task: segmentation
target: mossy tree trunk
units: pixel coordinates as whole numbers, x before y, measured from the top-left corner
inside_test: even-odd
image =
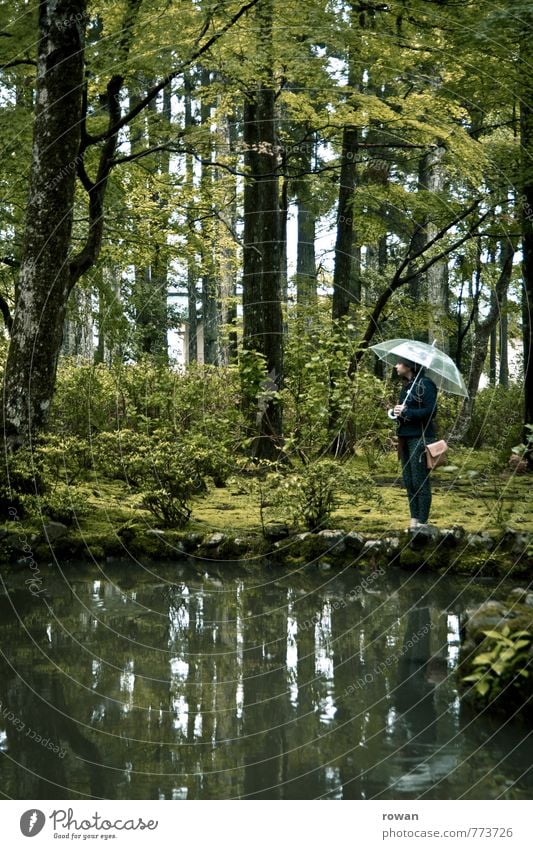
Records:
[[[283,365],[283,347],[281,293],[281,220],[279,202],[279,175],[274,82],[272,72],[272,31],[273,9],[272,0],[266,0],[256,9],[256,19],[259,35],[258,55],[262,61],[262,80],[247,94],[244,107],[244,135],[246,176],[244,192],[243,302],[243,347],[264,355],[269,379],[269,390],[281,388]],[[260,429],[254,450],[256,457],[273,459],[279,455],[282,437],[282,413],[280,403],[268,397],[260,415]]]
[[[73,285],[69,257],[73,216],[73,210],[83,108],[82,95],[84,80],[84,40],[86,0],[48,0],[40,4],[39,23],[38,62],[30,187],[17,299],[4,381],[4,426],[9,440],[14,444],[22,442],[34,428],[39,429],[45,420],[54,392],[57,361],[62,339],[67,300]]]
[[[533,78],[530,71],[533,58],[533,12],[529,11],[523,18],[524,27],[520,45],[520,77],[522,81],[520,104],[521,180],[521,190],[520,207],[522,230],[523,307],[522,311],[523,323],[524,379],[525,394],[524,401],[524,424],[533,424]],[[528,467],[533,470],[533,449],[528,455]],[[524,439],[528,438],[525,432]]]

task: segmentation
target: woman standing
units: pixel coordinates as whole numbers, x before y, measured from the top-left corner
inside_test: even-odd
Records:
[[[437,388],[434,382],[425,375],[422,367],[410,360],[400,360],[395,366],[396,372],[404,381],[398,404],[394,408],[394,415],[397,419],[398,451],[402,463],[403,481],[407,491],[411,518],[410,529],[414,531],[427,526],[431,504],[431,488],[430,477],[426,462],[425,444],[435,440],[434,418],[437,410]]]

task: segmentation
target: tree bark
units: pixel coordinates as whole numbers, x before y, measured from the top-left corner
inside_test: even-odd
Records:
[[[281,306],[279,175],[277,160],[277,144],[275,98],[272,74],[272,0],[267,0],[257,8],[255,17],[259,33],[258,54],[263,62],[263,81],[247,94],[244,110],[244,134],[246,175],[244,193],[243,303],[243,347],[264,355],[269,379],[269,389],[281,389],[283,361],[282,311]],[[254,449],[255,456],[273,459],[279,455],[282,436],[282,416],[280,402],[267,399],[261,414],[260,432]]]
[[[354,294],[351,290],[352,274],[352,251],[354,236],[354,226],[352,205],[356,180],[356,162],[358,138],[358,130],[354,127],[345,126],[343,130],[342,150],[335,250],[335,259],[333,281],[333,294],[332,315],[333,319],[338,319],[348,314],[350,304],[355,302]]]
[[[467,431],[475,404],[475,400],[487,353],[490,336],[499,319],[502,301],[506,293],[511,280],[514,254],[515,250],[510,238],[506,238],[501,244],[500,265],[500,275],[495,287],[494,298],[488,313],[481,323],[476,315],[474,321],[473,344],[473,350],[467,386],[468,396],[464,401],[454,432],[454,437],[461,440]]]
[[[84,81],[84,40],[86,0],[43,0],[40,5],[39,24],[38,62],[30,187],[17,299],[4,382],[4,427],[9,439],[14,445],[24,441],[33,429],[39,429],[46,419],[54,391],[58,355],[61,345],[67,300],[72,286],[69,257],[82,113],[82,92]]]
[[[190,206],[187,211],[188,246],[187,265],[187,296],[188,302],[187,349],[185,353],[186,362],[196,362],[198,358],[198,344],[197,340],[198,330],[197,295],[197,267],[196,258],[194,254],[195,248],[194,218]],[[184,121],[185,129],[192,127],[193,123],[191,93],[192,89],[190,77],[187,72],[184,76]],[[190,205],[194,194],[194,171],[192,154],[188,152],[185,155],[185,182],[189,193]]]
[[[212,222],[208,219],[201,222],[202,268],[202,305],[203,327],[203,357],[204,363],[215,365],[219,364],[219,351],[218,347],[219,331],[219,312],[218,308],[219,296],[217,281],[214,274],[214,263],[212,238],[210,230]],[[209,206],[212,211],[211,201],[213,177],[213,171],[210,165],[205,161],[211,159],[212,154],[210,148],[202,158],[200,189],[202,195],[205,200],[201,203]],[[201,68],[200,81],[203,92],[200,107],[200,120],[202,126],[209,127],[211,114],[211,106],[208,99],[207,91],[209,87],[211,75],[207,68]]]
[[[533,79],[530,71],[533,60],[533,13],[529,11],[523,15],[524,27],[520,41],[519,73],[522,84],[520,104],[521,196],[519,201],[522,230],[522,264],[523,280],[522,309],[524,372],[524,425],[533,424]],[[533,469],[533,448],[527,453],[528,468]],[[524,442],[529,435],[524,427]]]

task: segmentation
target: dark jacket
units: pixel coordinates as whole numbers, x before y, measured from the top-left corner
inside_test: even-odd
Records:
[[[407,401],[407,408],[398,420],[397,432],[399,436],[408,437],[418,437],[422,435],[430,441],[436,438],[434,420],[437,410],[437,387],[431,379],[423,375],[416,379],[414,388]],[[403,386],[398,403],[402,404],[413,382],[411,381]]]

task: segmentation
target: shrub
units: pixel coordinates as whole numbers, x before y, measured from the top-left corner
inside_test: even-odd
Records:
[[[493,387],[488,387],[479,391],[476,397],[471,423],[466,436],[467,443],[476,447],[491,447],[497,450],[503,463],[507,462],[512,446],[521,441],[523,420],[523,390],[519,384],[513,384],[507,389],[501,386]]]
[[[34,511],[34,500],[37,494],[45,494],[49,489],[49,484],[46,479],[42,455],[37,451],[21,448],[14,452],[10,452],[5,455],[0,474],[0,509],[3,519],[11,518],[13,514],[9,512],[10,508],[16,511],[17,518],[23,518]]]
[[[95,460],[100,473],[108,477],[124,480],[141,494],[143,505],[161,522],[166,526],[182,527],[189,519],[191,512],[191,501],[194,496],[207,491],[209,478],[218,486],[224,484],[232,468],[230,451],[223,445],[217,445],[201,434],[184,438],[178,436],[170,429],[160,429],[149,435],[127,430],[111,433],[102,433],[94,440]]]
[[[384,446],[392,424],[386,417],[388,385],[361,365],[352,379],[347,374],[349,361],[354,353],[358,331],[356,325],[357,317],[332,322],[330,316],[330,303],[324,302],[313,308],[295,309],[289,315],[289,329],[285,358],[285,383],[281,394],[284,404],[284,417],[286,437],[286,450],[293,450],[306,460],[311,457],[317,457],[342,428],[347,446],[352,450],[359,447]]]
[[[471,683],[475,696],[486,705],[505,693],[506,700],[512,705],[523,702],[524,683],[531,675],[531,649],[533,645],[533,634],[523,630],[511,633],[509,626],[504,626],[502,631],[482,631],[491,642],[490,648],[474,657],[472,665],[476,670],[461,679],[464,683]]]
[[[57,384],[50,417],[50,429],[54,432],[77,437],[89,438],[95,433],[119,427],[124,419],[125,411],[125,400],[115,374],[104,365],[80,364],[70,360],[63,360],[58,371]]]
[[[76,487],[61,486],[55,488],[53,492],[35,500],[34,511],[39,513],[42,518],[62,523],[66,525],[72,525],[76,519],[80,518],[88,513],[87,500],[85,494],[77,490]]]
[[[309,530],[316,530],[325,525],[333,512],[339,506],[342,495],[349,495],[354,504],[371,499],[379,503],[381,498],[371,477],[363,473],[356,473],[346,464],[329,458],[319,460],[304,466],[296,472],[287,473],[277,472],[270,476],[266,493],[266,502],[281,511],[285,517],[288,513],[295,522],[302,521]]]

